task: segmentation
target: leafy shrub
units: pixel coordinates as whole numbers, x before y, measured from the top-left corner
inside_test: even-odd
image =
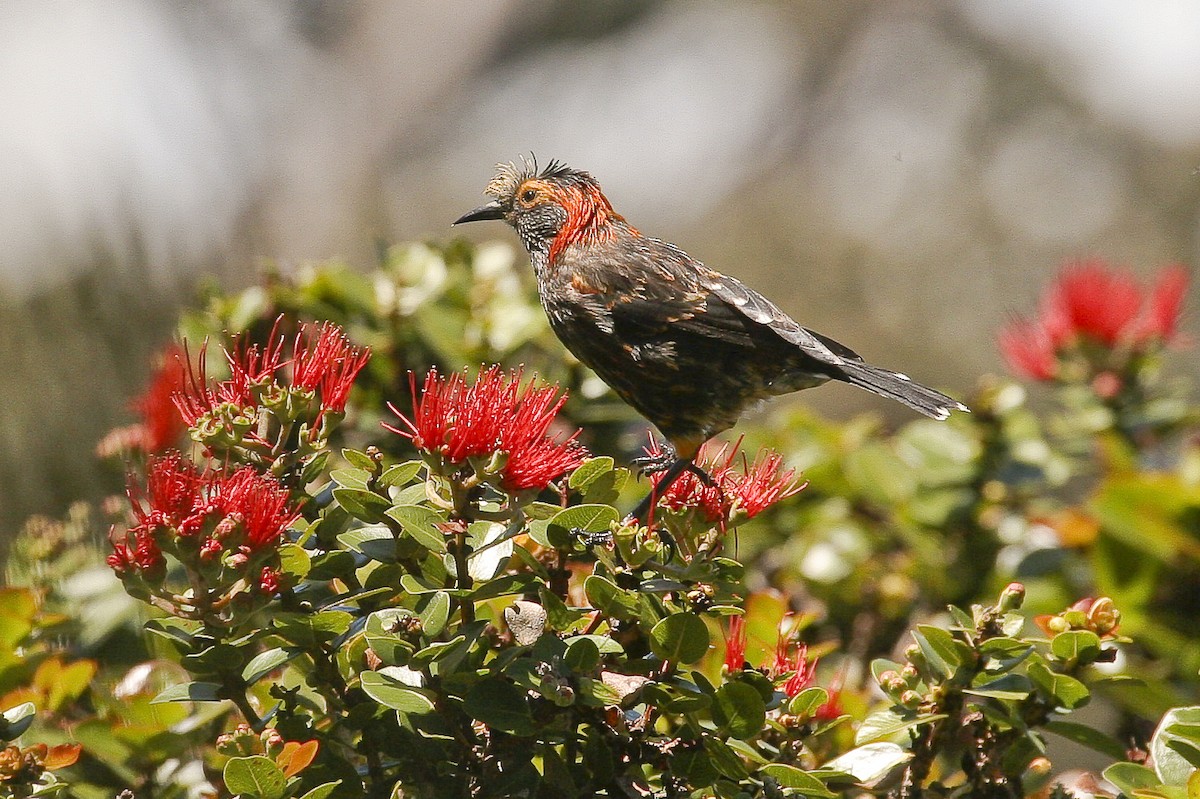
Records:
[[[1043,303],[1042,316],[1004,334],[1001,344],[1016,368],[1056,387],[1053,410],[1035,413],[1019,384],[989,378],[972,399],[973,415],[942,424],[917,420],[890,434],[870,417],[837,424],[781,408],[736,443],[712,444],[702,455],[715,484],[686,478],[659,495],[649,528],[622,515],[650,486],[622,468],[645,429],[554,342],[507,249],[396,247],[369,276],[330,264],[229,297],[212,292],[206,310],[182,321],[186,346],[165,356],[157,379],[134,406],[142,420],[113,434],[101,447],[133,462],[126,502],[31,523],[12,551],[0,625],[5,645],[0,789],[9,795],[178,796],[205,791],[266,799],[377,796],[1023,796],[1067,789],[1053,781],[1061,738],[1095,750],[1088,767],[1108,795],[1186,797],[1200,761],[1195,677],[1200,640],[1189,601],[1196,587],[1197,414],[1183,388],[1159,377],[1187,281],[1172,271],[1145,297],[1125,275],[1099,264],[1068,270]],[[1066,719],[1096,697],[1120,711],[1118,725]],[[114,522],[105,553],[93,546],[102,516]]]

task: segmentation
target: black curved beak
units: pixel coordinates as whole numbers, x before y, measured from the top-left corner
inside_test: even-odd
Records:
[[[504,218],[505,213],[499,201],[494,200],[465,214],[451,224],[456,225],[469,222],[489,220],[499,220]]]

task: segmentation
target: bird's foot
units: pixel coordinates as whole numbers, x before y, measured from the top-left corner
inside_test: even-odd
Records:
[[[642,476],[649,476],[667,471],[679,459],[675,449],[669,442],[663,441],[659,447],[660,451],[656,453],[634,458],[630,462],[631,466]]]
[[[665,490],[684,470],[696,476],[707,488],[715,485],[713,478],[701,467],[689,459],[680,458],[675,447],[669,442],[665,440],[658,445],[659,452],[631,459],[630,464],[640,475],[648,477],[667,472],[673,472],[673,476],[664,481],[665,485],[660,484],[660,489]]]

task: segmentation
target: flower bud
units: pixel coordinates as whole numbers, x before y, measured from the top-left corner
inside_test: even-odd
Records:
[[[998,605],[998,609],[1003,612],[1016,610],[1020,608],[1025,597],[1026,591],[1025,586],[1018,582],[1011,582],[1001,593]]]
[[[915,709],[920,706],[923,700],[923,696],[915,690],[907,690],[902,693],[899,699],[900,704],[909,709]]]
[[[1102,636],[1115,633],[1119,625],[1120,614],[1111,598],[1105,597],[1100,597],[1093,602],[1087,613],[1087,628]]]

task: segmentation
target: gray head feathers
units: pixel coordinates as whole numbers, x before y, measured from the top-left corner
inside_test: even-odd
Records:
[[[585,183],[598,188],[598,184],[589,173],[571,168],[558,160],[551,160],[540,172],[536,158],[531,152],[528,158],[522,155],[519,163],[513,162],[496,164],[496,173],[485,189],[486,194],[502,201],[512,198],[522,183],[533,178],[558,181],[566,183],[575,182]]]

